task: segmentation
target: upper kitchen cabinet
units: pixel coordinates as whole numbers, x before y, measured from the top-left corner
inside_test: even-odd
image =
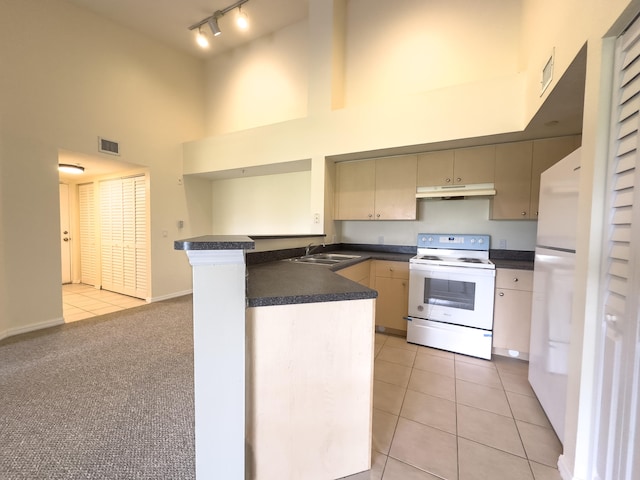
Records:
[[[531,173],[533,142],[528,141],[514,143],[500,144],[496,146],[495,173],[495,182],[496,194],[491,203],[491,219],[525,219],[530,218],[531,192]]]
[[[532,164],[531,183],[531,198],[530,203],[531,219],[537,219],[538,215],[539,192],[540,186],[540,177],[541,173],[578,148],[581,144],[581,135],[575,135],[571,136],[535,140],[533,142]]]
[[[517,219],[536,220],[538,215],[538,208],[540,181],[541,173],[580,146],[581,136],[577,135],[495,145],[496,147],[495,176],[496,195],[492,198],[490,218],[494,220],[513,220]]]
[[[494,182],[495,155],[496,149],[495,145],[485,146],[423,153],[418,156],[418,164],[417,183],[419,187],[457,185],[464,185]]]
[[[335,220],[416,220],[416,200],[415,196],[416,186],[417,155],[407,155],[405,156],[390,157],[361,161],[336,163],[336,171]]]

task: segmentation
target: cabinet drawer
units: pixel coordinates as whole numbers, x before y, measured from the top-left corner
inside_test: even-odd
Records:
[[[392,278],[409,279],[409,263],[407,262],[390,261],[382,260],[376,260],[374,264],[375,272],[375,277],[385,277]]]
[[[368,259],[367,261],[359,263],[355,265],[336,271],[337,274],[356,282],[369,287],[370,269],[370,263],[371,263]]]
[[[527,291],[532,291],[533,283],[533,271],[529,270],[523,270],[503,268],[498,268],[496,271],[496,289],[507,289]]]

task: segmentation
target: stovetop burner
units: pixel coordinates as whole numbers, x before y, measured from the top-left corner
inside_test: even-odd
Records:
[[[424,255],[419,258],[426,260],[437,261],[443,260],[440,257],[432,255]]]
[[[484,262],[480,259],[476,258],[460,257],[462,258],[458,258],[459,261],[467,263],[482,263]]]

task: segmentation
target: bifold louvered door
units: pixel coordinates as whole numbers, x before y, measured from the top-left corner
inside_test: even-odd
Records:
[[[640,457],[637,453],[640,441],[638,397],[640,348],[638,344],[639,320],[638,310],[640,291],[640,186],[638,162],[638,147],[640,120],[640,24],[636,21],[618,41],[616,53],[617,58],[614,88],[611,142],[607,191],[607,206],[609,229],[605,243],[605,258],[602,283],[604,304],[602,330],[604,334],[602,349],[602,371],[600,388],[598,430],[596,437],[598,441],[593,475],[593,479],[628,480],[640,478]]]
[[[101,284],[104,289],[140,298],[147,298],[147,265],[146,188],[144,175],[127,178],[109,180],[100,182],[100,234]]]
[[[80,223],[79,221],[80,237],[80,267],[81,283],[89,285],[98,285],[97,265],[96,215],[95,206],[94,183],[84,184],[78,186],[79,209]]]

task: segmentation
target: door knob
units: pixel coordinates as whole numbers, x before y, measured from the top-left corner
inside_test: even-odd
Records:
[[[68,242],[69,240],[69,238],[68,237],[64,237],[63,240],[63,241]]]

